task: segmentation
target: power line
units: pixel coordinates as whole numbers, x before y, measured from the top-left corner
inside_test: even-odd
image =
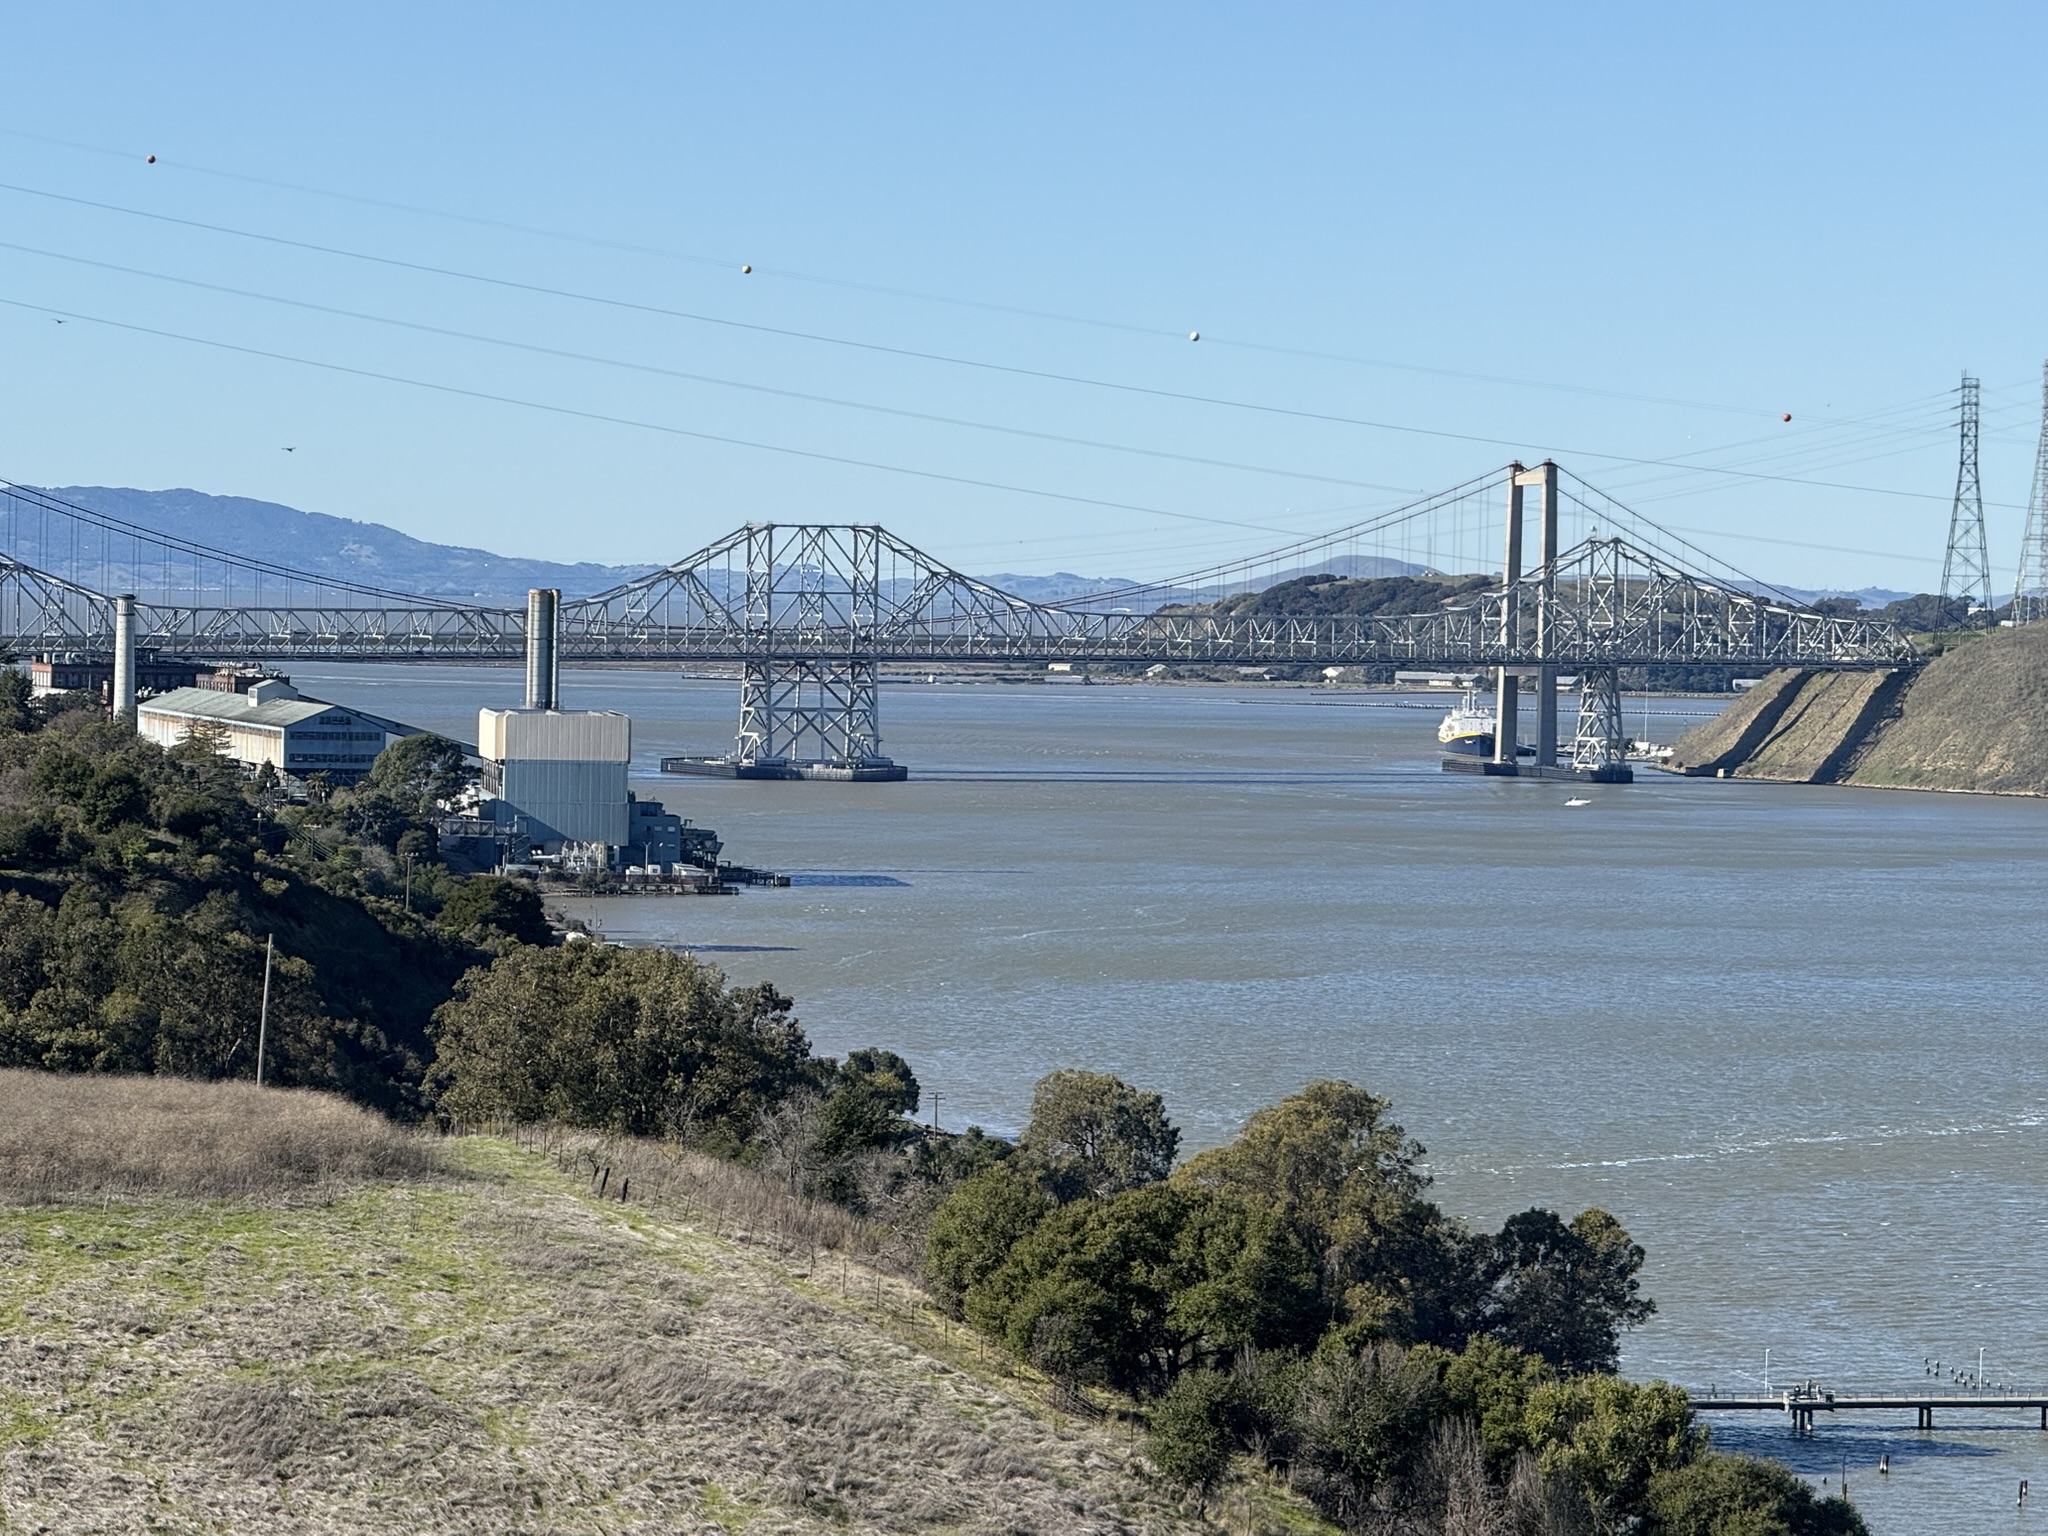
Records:
[[[180,170],[230,181],[589,247],[683,262],[729,272],[743,265],[753,274],[908,299],[1077,325],[1180,342],[1181,330],[892,286],[696,253],[359,194],[167,158],[159,161],[159,170]],[[1759,415],[1758,408],[1461,370],[1269,343],[1204,332],[1203,339],[1217,346],[1438,377],[1742,415]],[[132,162],[141,157],[137,153],[14,129],[0,129],[0,134]]]
[[[398,375],[151,327],[0,296],[0,305],[248,356],[298,365],[335,373],[579,419],[754,450],[973,487],[1206,524],[1277,534],[1285,531],[1243,521],[1208,517],[1149,506],[998,482],[733,437]]]
[[[685,381],[938,424],[1126,454],[1368,490],[1403,492],[1407,489],[1313,473],[1065,435],[793,390],[444,327],[107,262],[74,254],[0,241],[1,249],[235,297],[458,340]]]
[[[301,250],[538,295],[924,361],[1186,403],[1522,451],[1531,445],[1499,437],[1379,421],[1060,373],[749,322],[469,272],[262,233],[1,182],[0,190]],[[1873,487],[1703,465],[1687,465],[1680,459],[1630,456],[1554,443],[1539,446],[1544,453],[1630,465],[1672,467],[1758,482],[1782,483],[1918,500],[1940,499],[1932,494],[1891,487]]]

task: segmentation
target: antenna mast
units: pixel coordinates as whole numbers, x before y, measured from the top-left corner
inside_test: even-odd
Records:
[[[2043,419],[2010,617],[2014,624],[2024,624],[2048,618],[2048,362],[2043,365]]]
[[[1989,609],[1991,602],[1988,550],[1978,465],[1979,418],[1979,380],[1965,373],[1960,386],[1960,445],[1959,466],[1940,595],[1945,599],[1962,600],[1970,611]]]

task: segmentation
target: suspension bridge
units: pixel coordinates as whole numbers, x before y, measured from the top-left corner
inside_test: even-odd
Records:
[[[739,728],[727,768],[738,776],[901,777],[883,751],[878,705],[881,667],[1045,664],[1412,665],[1494,673],[1498,722],[1494,771],[1627,778],[1618,681],[1623,668],[1670,666],[1865,668],[1910,665],[1916,656],[1904,633],[1882,620],[1826,614],[1738,574],[1702,574],[1720,562],[1548,462],[1504,469],[1332,531],[1178,577],[1057,602],[1032,602],[956,570],[875,525],[752,523],[653,573],[588,597],[535,592],[524,607],[424,596],[301,570],[114,518],[20,485],[0,489],[0,645],[12,654],[81,653],[112,658],[116,710],[133,709],[138,649],[228,663],[301,659],[526,664],[529,707],[558,708],[561,661],[730,665],[740,673]],[[1296,609],[1257,596],[1288,578],[1393,572],[1488,572],[1489,579],[1412,614],[1317,612],[1310,581]],[[1570,743],[1555,739],[1559,674],[1580,678],[1579,726]],[[1515,760],[1522,680],[1534,680],[1536,766]]]

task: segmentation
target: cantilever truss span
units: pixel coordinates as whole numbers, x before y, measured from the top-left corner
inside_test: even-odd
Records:
[[[1621,538],[1590,538],[1525,576],[1418,614],[1366,617],[1233,613],[1229,604],[1119,612],[1033,603],[951,569],[874,525],[753,523],[654,574],[560,606],[559,652],[563,659],[733,664],[742,671],[741,760],[856,763],[879,761],[878,668],[886,664],[1198,663],[1603,668],[1679,663],[1856,668],[1911,664],[1914,650],[1891,623],[1831,616],[1689,573]],[[525,653],[524,610],[393,596],[354,606],[203,606],[139,602],[136,642],[148,648],[226,661],[300,658],[508,662]],[[113,598],[0,555],[0,642],[15,652],[109,649],[113,628]]]

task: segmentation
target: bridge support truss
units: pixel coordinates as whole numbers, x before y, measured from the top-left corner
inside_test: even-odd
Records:
[[[736,760],[745,769],[811,764],[847,770],[876,767],[889,762],[880,752],[877,667],[872,660],[823,661],[800,658],[768,657],[747,662],[743,668]]]
[[[899,771],[881,752],[878,669],[874,652],[883,613],[881,570],[884,540],[881,528],[865,526],[787,526],[751,525],[745,530],[744,645],[740,717],[733,761],[740,772],[758,774],[786,770],[809,777],[895,777]]]
[[[1595,778],[1626,771],[1627,736],[1624,729],[1619,684],[1619,669],[1610,665],[1587,667],[1580,675],[1580,704],[1571,760],[1573,771]]]

